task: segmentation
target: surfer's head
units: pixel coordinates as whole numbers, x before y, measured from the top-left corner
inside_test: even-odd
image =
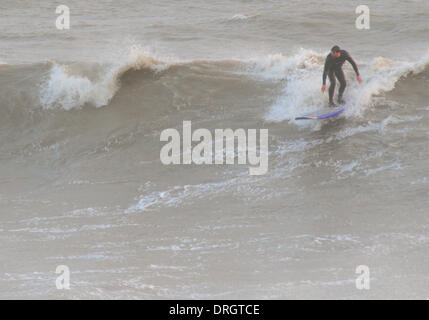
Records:
[[[336,57],[336,58],[340,57],[341,53],[340,52],[340,47],[337,45],[336,45],[331,48],[331,52],[332,56]]]

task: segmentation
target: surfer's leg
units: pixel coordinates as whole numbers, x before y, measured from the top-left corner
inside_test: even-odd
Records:
[[[334,72],[331,70],[328,75],[330,81],[329,94],[329,103],[330,105],[333,104],[333,98],[336,82]]]
[[[340,86],[338,96],[338,103],[344,103],[343,96],[347,83],[346,82],[344,73],[342,69],[340,68],[336,70],[335,69],[335,74],[340,83]]]

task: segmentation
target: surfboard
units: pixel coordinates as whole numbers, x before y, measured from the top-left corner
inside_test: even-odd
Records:
[[[331,108],[326,108],[316,111],[312,113],[301,116],[295,118],[295,120],[313,120],[326,119],[332,117],[334,117],[344,112],[345,108],[344,106],[337,106],[339,107]]]

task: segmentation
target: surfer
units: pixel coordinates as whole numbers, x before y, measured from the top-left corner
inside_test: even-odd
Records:
[[[323,74],[323,84],[321,89],[323,93],[326,91],[326,77],[329,76],[330,83],[329,92],[329,106],[334,107],[336,106],[333,101],[333,98],[336,82],[335,76],[340,83],[340,86],[338,96],[338,104],[344,104],[343,95],[344,91],[346,87],[346,82],[342,66],[346,60],[351,64],[356,74],[358,82],[361,83],[362,81],[357,65],[347,51],[341,50],[339,46],[335,45],[331,50],[326,59],[325,62]]]

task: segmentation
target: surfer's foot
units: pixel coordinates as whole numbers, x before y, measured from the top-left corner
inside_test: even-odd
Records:
[[[334,103],[334,102],[330,102],[329,105],[329,107],[334,108],[338,106]]]

